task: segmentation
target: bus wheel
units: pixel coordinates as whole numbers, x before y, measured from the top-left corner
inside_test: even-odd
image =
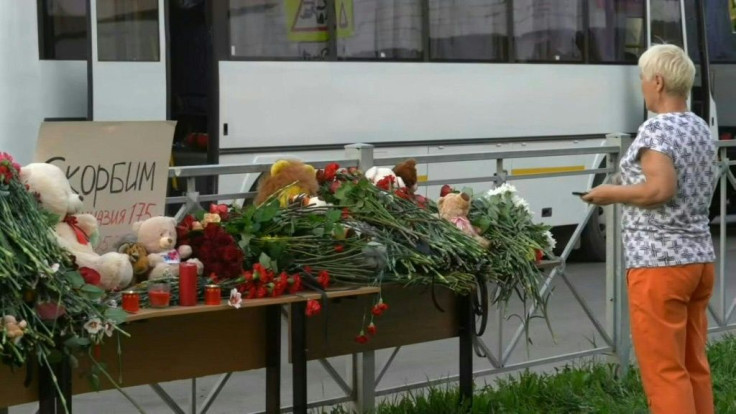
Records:
[[[603,207],[596,207],[596,208],[581,235],[579,255],[582,260],[597,262],[605,262],[607,250],[606,247],[606,226],[605,211]],[[600,174],[595,176],[594,180],[593,187],[600,185],[605,178],[605,175]],[[605,169],[605,163],[600,167]]]
[[[606,225],[604,209],[597,206],[594,212],[581,235],[580,241],[581,245],[580,250],[580,256],[582,260],[597,262],[604,262],[606,259]]]

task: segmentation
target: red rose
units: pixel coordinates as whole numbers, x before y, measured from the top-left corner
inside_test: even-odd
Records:
[[[339,244],[334,247],[335,252],[340,253],[344,251],[344,246]]]
[[[349,217],[349,211],[347,207],[346,207],[342,209],[342,213],[341,216],[343,220],[348,219]]]
[[[79,267],[79,272],[86,283],[95,286],[99,286],[101,281],[101,277],[99,273],[95,270],[91,268],[87,267]]]
[[[442,186],[440,192],[440,196],[443,197],[450,193],[454,192],[454,189],[449,185],[446,184]]]
[[[372,321],[367,328],[367,331],[369,335],[373,336],[375,335],[377,330],[375,325]]]
[[[329,163],[325,168],[323,177],[325,181],[331,181],[335,179],[338,168],[339,170],[339,165],[336,163]]]
[[[229,209],[227,205],[223,204],[215,205],[217,204],[211,204],[210,207],[210,213],[213,214],[218,214],[220,217],[222,221],[227,220],[229,211]]]
[[[233,246],[228,246],[224,248],[223,253],[223,259],[226,261],[230,262],[237,261],[240,255],[239,253],[239,249]]]
[[[342,183],[341,181],[333,181],[330,185],[330,192],[332,193],[336,193],[337,190],[341,187]]]

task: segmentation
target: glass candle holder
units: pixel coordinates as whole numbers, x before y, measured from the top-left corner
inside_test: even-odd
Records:
[[[205,305],[221,305],[221,290],[220,286],[216,285],[205,285]]]
[[[139,311],[140,307],[140,296],[137,292],[133,291],[127,291],[122,293],[122,308],[127,312],[131,313],[135,313]]]
[[[165,283],[151,283],[148,288],[149,303],[152,308],[164,308],[169,306],[171,297],[170,290],[170,286]]]

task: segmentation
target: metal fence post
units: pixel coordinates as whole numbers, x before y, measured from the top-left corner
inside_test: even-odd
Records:
[[[364,172],[374,166],[374,146],[370,144],[356,143],[358,144],[345,145],[346,157],[350,159],[358,159],[358,169]]]
[[[630,336],[626,285],[625,266],[623,260],[623,246],[621,238],[621,205],[610,205],[605,207],[606,215],[606,276],[607,322],[609,333],[613,339],[614,351],[614,361],[619,364],[622,375],[627,372],[630,362]],[[618,145],[621,151],[617,154],[608,154],[606,165],[612,167],[617,173],[619,161],[629,146],[632,138],[627,134],[607,134],[606,139],[607,145]]]
[[[354,412],[360,414],[373,412],[375,409],[375,390],[376,386],[375,375],[375,351],[371,350],[367,350],[359,354],[352,354],[353,376],[352,375],[353,388]]]

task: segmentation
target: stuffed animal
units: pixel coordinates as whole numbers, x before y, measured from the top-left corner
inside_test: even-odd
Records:
[[[370,167],[365,173],[365,177],[378,187],[388,191],[406,187],[402,178],[397,176],[392,169],[384,167]]]
[[[484,248],[488,248],[490,244],[488,240],[479,235],[476,228],[470,223],[467,217],[470,209],[470,197],[464,193],[450,193],[438,199],[438,208],[440,217],[452,223],[467,235],[473,238],[481,244]]]
[[[305,194],[308,196],[312,196],[316,195],[319,187],[316,175],[316,171],[312,166],[296,160],[278,160],[271,168],[270,174],[263,179],[260,184],[258,189],[258,193],[254,201],[257,206],[267,200],[270,196],[288,186],[293,185],[281,193],[279,198],[281,206],[284,207],[289,204],[289,200],[300,194]]]
[[[418,179],[417,176],[416,161],[413,159],[409,159],[396,165],[393,169],[393,171],[397,177],[401,178],[406,187],[409,194],[414,194],[417,189],[417,183]]]
[[[128,257],[117,252],[112,252],[101,255],[95,252],[94,248],[99,238],[97,218],[89,214],[78,214],[82,207],[82,197],[74,193],[63,171],[55,165],[44,163],[33,163],[22,168],[20,176],[21,180],[36,197],[42,209],[56,216],[55,235],[60,245],[74,255],[76,263],[83,273],[86,268],[91,269],[91,273],[98,273],[100,277],[99,286],[104,289],[111,290],[123,288],[129,285],[133,276],[133,270]]]
[[[181,245],[177,250],[175,247],[177,243],[176,220],[170,217],[156,216],[133,224],[133,229],[138,241],[148,253],[147,259],[151,268],[149,279],[154,280],[169,276],[178,277],[179,273],[179,265],[182,260],[197,264],[198,274],[202,275],[203,265],[198,259],[189,259],[192,253],[190,245]]]
[[[145,247],[142,243],[134,242],[124,242],[117,248],[118,252],[125,254],[129,257],[133,270],[135,279],[135,283],[139,283],[143,281],[147,280],[150,267],[148,259],[148,253]]]

